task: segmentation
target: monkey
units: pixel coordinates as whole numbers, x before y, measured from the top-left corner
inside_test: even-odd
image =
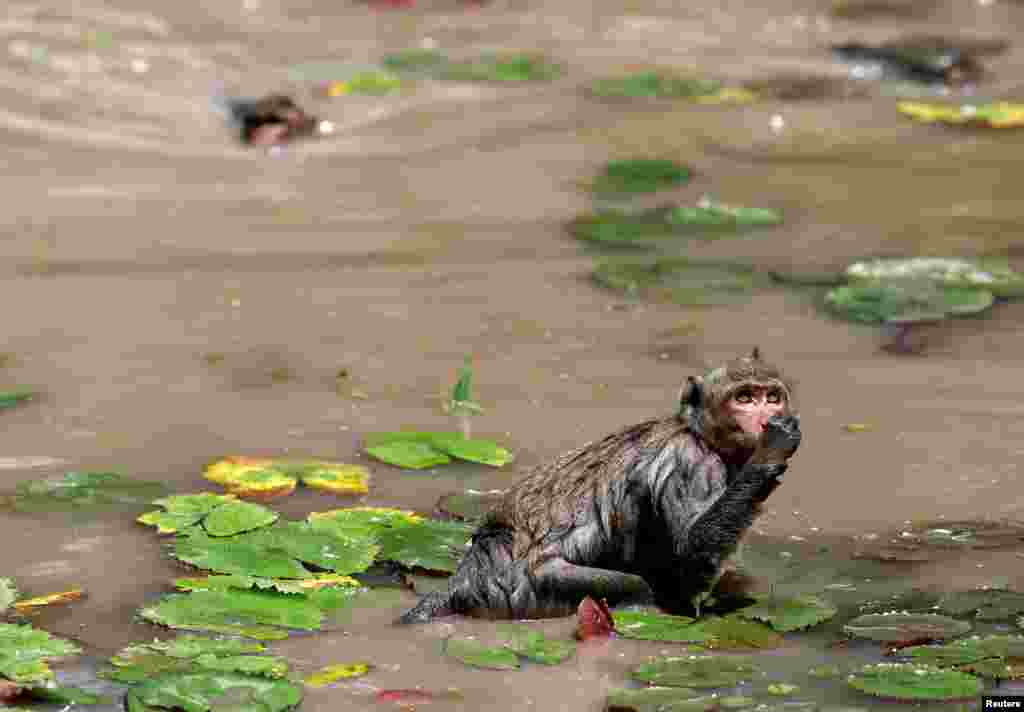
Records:
[[[236,100],[229,102],[231,113],[235,121],[240,125],[241,139],[244,144],[268,146],[281,144],[296,138],[313,135],[317,131],[319,124],[318,119],[307,114],[289,96],[282,94],[272,94],[257,100]]]
[[[689,376],[682,389],[676,414],[630,426],[539,466],[507,491],[480,523],[445,592],[430,593],[397,620],[401,623],[418,623],[456,613],[485,618],[538,618],[571,615],[585,596],[613,604],[652,602],[670,614],[699,615],[700,600],[711,590],[768,496],[778,487],[802,438],[791,383],[755,349],[749,357],[736,358],[702,376]]]

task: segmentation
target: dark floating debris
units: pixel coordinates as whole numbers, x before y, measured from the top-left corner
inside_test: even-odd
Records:
[[[821,76],[784,75],[749,81],[742,86],[762,98],[787,102],[840,100],[865,97],[870,93],[861,83],[844,78]]]
[[[976,83],[985,77],[986,73],[978,58],[1003,53],[1008,47],[1008,43],[1001,40],[950,39],[931,36],[911,36],[893,40],[876,46],[852,42],[832,46],[832,51],[838,59],[854,65],[851,71],[853,77],[859,79],[874,78],[916,82],[928,85],[941,85],[957,87]]]
[[[311,137],[324,132],[326,122],[322,122],[306,113],[291,97],[283,94],[272,94],[256,100],[229,100],[228,104],[232,117],[240,126],[240,138],[246,145],[267,146],[280,145],[299,138]]]

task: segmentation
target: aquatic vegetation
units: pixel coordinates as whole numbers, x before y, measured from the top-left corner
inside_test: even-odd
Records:
[[[936,614],[893,612],[891,613],[868,614],[857,617],[844,625],[843,630],[849,634],[859,637],[884,642],[926,641],[958,637],[971,631],[971,625],[967,622]]]
[[[683,616],[673,616],[657,613],[630,611],[621,611],[614,614],[615,630],[621,637],[655,641],[692,643],[710,649],[730,650],[756,648],[763,649],[776,647],[782,643],[782,638],[766,626],[735,616],[720,617],[712,616],[697,620]]]
[[[18,613],[23,614],[27,613],[33,609],[59,604],[74,602],[82,599],[84,595],[84,590],[77,588],[68,590],[25,599],[20,599],[14,603],[14,608]]]
[[[687,183],[692,173],[686,165],[667,159],[627,159],[608,162],[602,171],[590,185],[591,192],[598,197],[626,197],[639,194],[653,192]]]
[[[940,520],[915,523],[888,536],[871,542],[862,542],[855,554],[857,558],[885,561],[920,561],[959,555],[964,552],[976,549],[994,550],[1017,547],[1024,536],[1024,526],[1013,522],[989,521],[959,521]]]
[[[924,123],[939,123],[948,125],[997,129],[1016,128],[1024,127],[1024,104],[1007,102],[953,105],[934,103],[905,101],[896,105],[899,112],[917,121]]]
[[[432,72],[447,63],[447,57],[441,50],[420,48],[411,48],[385,55],[382,61],[383,66],[395,72],[414,73]]]
[[[998,588],[987,588],[946,594],[939,599],[937,606],[944,613],[955,616],[969,616],[981,621],[994,621],[1007,620],[1024,614],[1024,593]]]
[[[916,646],[903,649],[899,654],[911,657],[917,662],[942,667],[952,667],[958,670],[994,679],[1024,679],[1024,635],[988,635],[983,637],[974,636],[939,645]]]
[[[515,670],[520,668],[519,658],[516,653],[506,647],[488,647],[473,639],[453,637],[447,640],[445,646],[445,654],[460,661],[469,666],[494,670]]]
[[[0,613],[2,613],[10,607],[14,603],[18,596],[18,592],[12,579],[8,578],[0,578]]]
[[[729,656],[690,655],[685,657],[673,656],[656,658],[633,669],[629,674],[632,679],[658,686],[686,688],[703,688],[730,687],[750,677],[756,671],[749,658]]]
[[[381,71],[361,71],[352,74],[344,79],[333,79],[322,86],[319,91],[328,98],[336,98],[352,94],[381,96],[397,92],[402,86],[402,80],[397,76],[389,72]]]
[[[500,632],[507,639],[506,647],[518,655],[536,663],[547,665],[554,665],[565,661],[574,655],[576,646],[573,642],[548,638],[538,631],[529,630],[523,626],[504,626]]]
[[[251,499],[266,500],[288,495],[293,492],[299,482],[312,488],[328,491],[337,494],[367,494],[371,474],[366,468],[358,465],[312,460],[274,459],[233,456],[219,460],[208,465],[203,476],[207,479],[222,485],[228,493]]]
[[[591,96],[602,98],[652,98],[683,99],[702,104],[750,103],[758,98],[753,92],[739,87],[727,87],[717,80],[680,76],[667,71],[646,71],[619,77],[596,80],[589,85],[588,91]]]
[[[1024,295],[1024,276],[1014,271],[1005,260],[952,258],[917,257],[877,259],[856,262],[847,267],[845,274],[851,282],[874,282],[927,280],[948,287],[980,289],[1001,297],[1011,297]]]
[[[241,533],[261,528],[274,522],[279,518],[279,514],[260,505],[242,501],[229,501],[211,511],[202,521],[203,528],[213,537],[228,537]]]
[[[55,676],[46,663],[55,661],[79,653],[81,649],[75,644],[28,625],[19,625],[7,623],[0,623],[0,676],[20,685],[30,685],[53,680]]]
[[[934,666],[908,663],[880,663],[866,666],[848,676],[848,684],[855,689],[877,697],[902,700],[955,700],[976,697],[984,688],[982,682],[972,675],[952,670],[944,670]]]
[[[136,521],[142,524],[156,527],[158,532],[162,534],[176,533],[198,524],[215,509],[235,500],[235,495],[219,495],[211,493],[197,493],[199,494],[179,495],[155,500],[151,503],[162,507],[164,511],[157,510],[145,513],[139,516]]]
[[[451,462],[452,457],[468,461],[499,467],[512,461],[512,453],[490,440],[465,438],[461,433],[449,432],[399,431],[367,435],[364,449],[366,453],[386,463],[409,469],[424,469]]]
[[[707,305],[727,303],[746,299],[763,281],[752,270],[743,267],[695,262],[684,258],[660,258],[651,260],[610,260],[599,263],[593,274],[594,280],[600,285],[630,296],[642,297],[687,305]]]
[[[787,632],[805,629],[831,619],[838,612],[834,605],[814,595],[805,595],[789,598],[759,595],[755,604],[740,609],[737,613],[742,617],[764,622],[779,632]]]
[[[502,53],[500,54],[486,54],[476,59],[458,62],[449,62],[440,68],[438,78],[450,80],[504,83],[511,82],[549,81],[561,75],[563,70],[561,66],[547,60],[541,55],[518,53]]]
[[[166,493],[166,487],[160,482],[138,480],[111,472],[68,472],[61,476],[26,481],[18,484],[14,495],[8,499],[9,505],[16,511],[30,513],[61,511],[87,511],[122,506],[145,506],[155,497]]]
[[[304,678],[303,682],[307,685],[315,688],[324,687],[340,680],[350,679],[366,675],[370,669],[369,663],[348,663],[327,666],[318,670]]]
[[[0,392],[0,410],[8,409],[29,401],[35,396],[35,392],[28,389],[19,389],[17,390]]]
[[[976,314],[990,308],[994,302],[994,295],[987,290],[957,287],[943,287],[927,280],[891,280],[883,282],[869,282],[838,287],[831,290],[826,294],[824,302],[827,308],[836,315],[854,322],[905,325],[938,321],[952,316]]]
[[[604,709],[608,712],[657,712],[664,709],[676,710],[680,709],[689,710],[690,706],[682,708],[679,705],[697,703],[699,699],[699,693],[686,688],[676,687],[655,687],[615,689],[609,692],[606,698]],[[720,698],[712,701],[721,702]],[[708,709],[717,709],[717,706]]]

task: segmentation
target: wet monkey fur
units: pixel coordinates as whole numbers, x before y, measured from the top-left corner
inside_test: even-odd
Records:
[[[751,356],[734,360],[700,377],[690,377],[682,389],[678,414],[627,427],[535,469],[508,491],[479,527],[446,592],[429,594],[398,620],[410,624],[454,613],[493,618],[539,618],[572,614],[583,597],[606,598],[611,605],[651,599],[669,613],[694,615],[701,599],[712,589],[764,501],[780,483],[789,459],[801,443],[799,420],[793,409],[791,383],[755,349]]]

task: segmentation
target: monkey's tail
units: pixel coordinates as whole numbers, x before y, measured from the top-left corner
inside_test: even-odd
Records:
[[[452,595],[448,592],[431,592],[426,595],[411,609],[400,616],[397,622],[403,624],[426,623],[435,618],[455,613],[452,603]]]

